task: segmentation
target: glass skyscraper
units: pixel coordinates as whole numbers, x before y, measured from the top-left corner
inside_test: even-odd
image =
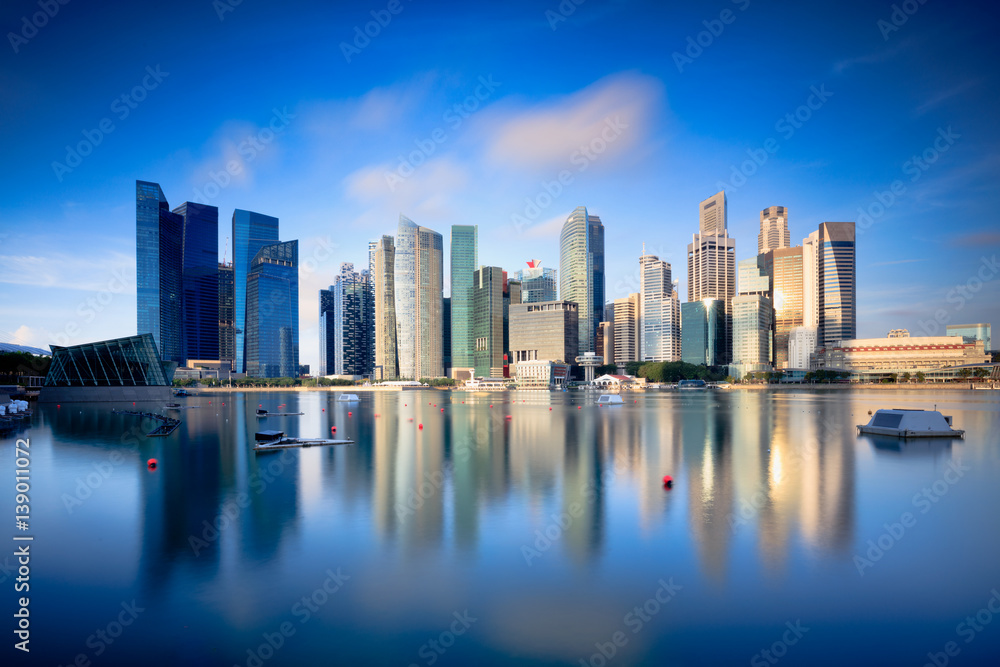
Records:
[[[298,245],[297,240],[263,246],[257,253],[250,264],[246,292],[246,364],[248,377],[297,377],[299,360],[298,337]]]
[[[473,325],[474,345],[474,365],[476,377],[503,377],[504,331],[504,271],[499,267],[482,267],[474,273],[473,301],[474,315]]]
[[[227,368],[234,371],[235,357],[235,328],[234,324],[235,312],[235,288],[233,267],[232,263],[220,263],[218,267],[219,295],[219,360],[225,363]]]
[[[731,321],[731,302],[736,293],[735,240],[728,236],[727,221],[727,201],[723,191],[699,203],[699,233],[693,235],[692,243],[688,245],[688,302],[695,302],[707,299],[716,299],[722,302],[724,310],[722,323],[723,357],[715,362],[719,364],[727,363],[731,357],[732,342]]]
[[[398,337],[397,342],[400,377],[417,380],[423,378],[440,377],[443,373],[443,330],[441,318],[443,294],[443,239],[439,233],[416,224],[405,216],[400,215],[395,254],[395,299]]]
[[[334,334],[336,330],[334,290],[332,284],[328,290],[319,290],[319,331],[320,345],[319,349],[320,355],[319,375],[323,376],[335,374],[335,339]]]
[[[374,311],[372,300],[371,279],[368,271],[355,272],[353,263],[343,263],[332,287],[332,318],[328,311],[325,323],[321,314],[321,334],[326,334],[320,345],[327,345],[326,374],[369,376],[374,370],[374,342],[370,334]],[[321,292],[321,310],[323,303],[323,292]]]
[[[217,207],[195,203],[185,202],[173,210],[182,219],[182,262],[181,285],[182,289],[181,312],[183,347],[185,360],[219,360],[219,355],[218,211]]]
[[[579,354],[595,350],[595,340],[598,324],[603,320],[605,297],[605,258],[604,227],[600,218],[589,214],[585,206],[574,209],[563,226],[560,237],[560,266],[559,270],[560,290],[559,299],[577,302],[579,310]]]
[[[235,320],[236,372],[246,372],[245,358],[246,344],[245,340],[247,296],[247,280],[252,262],[260,250],[266,245],[277,243],[279,239],[279,222],[278,218],[236,208],[233,214],[232,224],[234,280],[235,288]]]
[[[673,287],[671,265],[654,255],[642,255],[640,259],[640,287],[641,295],[640,324],[640,342],[641,352],[640,361],[679,361],[681,354],[680,306],[678,293]]]
[[[541,267],[540,260],[529,260],[527,269],[517,271],[513,277],[522,283],[522,303],[535,303],[555,301],[558,294],[557,269]]]
[[[725,350],[724,330],[725,314],[725,306],[723,301],[718,299],[706,299],[702,301],[688,302],[681,304],[682,362],[698,365],[715,366],[723,364],[722,356]]]
[[[451,277],[451,313],[450,317],[451,339],[451,368],[473,368],[474,337],[472,332],[473,310],[472,298],[473,276],[478,267],[478,227],[474,225],[453,225],[451,232],[450,265]]]
[[[818,266],[818,304],[819,324],[818,347],[832,346],[839,340],[856,339],[856,267],[855,222],[826,222],[819,225]]]
[[[376,243],[372,261],[374,267],[373,278],[374,304],[374,334],[376,379],[392,380],[398,377],[397,321],[395,312],[395,251],[394,240],[391,235],[383,235]]]
[[[137,273],[137,334],[151,333],[162,360],[182,363],[184,354],[181,325],[182,217],[172,212],[159,184],[136,180],[136,251]]]

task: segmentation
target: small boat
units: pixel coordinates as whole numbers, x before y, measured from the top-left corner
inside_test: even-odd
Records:
[[[268,451],[300,447],[353,444],[353,440],[345,440],[323,439],[319,438],[307,439],[288,437],[282,431],[272,430],[266,430],[255,433],[254,452]]]
[[[893,436],[901,438],[928,437],[934,438],[947,437],[964,437],[965,430],[952,429],[952,417],[943,415],[938,411],[934,410],[904,409],[878,409],[867,424],[857,426],[860,433],[868,434]]]
[[[177,410],[181,409],[182,406],[178,403],[168,403],[165,407],[165,409]]]
[[[598,398],[597,403],[599,405],[622,405],[624,402],[620,395],[612,394],[603,394]]]
[[[177,397],[188,397],[192,395],[186,390],[187,389],[182,388],[180,388],[175,392],[174,396]]]
[[[343,393],[338,396],[337,401],[340,402],[359,402],[360,400],[357,394],[349,393]]]
[[[701,379],[688,379],[684,380],[680,380],[677,384],[677,388],[682,390],[701,389],[706,389],[707,385],[705,381]]]

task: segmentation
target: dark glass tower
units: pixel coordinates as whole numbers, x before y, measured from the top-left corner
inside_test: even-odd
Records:
[[[279,222],[277,218],[249,211],[236,209],[232,219],[232,235],[234,247],[235,320],[236,372],[246,372],[245,360],[246,344],[245,340],[247,297],[247,280],[252,262],[262,247],[279,242]]]
[[[605,290],[605,247],[604,228],[600,217],[589,214],[585,206],[575,208],[564,224],[560,236],[560,267],[559,271],[560,291],[559,299],[576,302],[579,307],[579,353],[594,351],[597,328],[604,316]]]
[[[181,262],[182,218],[171,211],[159,184],[136,180],[136,250],[137,272],[137,334],[151,333],[162,360],[181,363],[183,359],[183,343],[181,327]]]
[[[247,280],[246,295],[246,370],[248,377],[297,377],[299,360],[298,337],[298,251],[297,240],[263,246],[252,260]]]
[[[818,297],[819,324],[818,347],[834,346],[838,341],[856,338],[856,244],[855,222],[824,222],[819,227]]]
[[[181,315],[184,360],[217,360],[220,356],[219,352],[218,225],[218,207],[186,202],[174,209],[174,213],[180,216],[182,222]]]
[[[334,361],[336,357],[335,344],[336,320],[334,287],[330,286],[329,290],[320,290],[319,294],[320,306],[319,310],[320,352],[320,358],[319,375],[322,376],[335,374]]]
[[[233,267],[232,263],[220,263],[218,268],[219,302],[219,360],[227,364],[231,371],[235,363],[235,338],[234,315],[235,288]]]
[[[473,305],[473,276],[478,267],[478,254],[477,249],[478,227],[474,225],[453,225],[451,233],[450,262],[451,290],[450,313],[448,323],[451,331],[450,340],[450,349],[445,349],[443,354],[449,358],[448,367],[465,368],[474,366]]]

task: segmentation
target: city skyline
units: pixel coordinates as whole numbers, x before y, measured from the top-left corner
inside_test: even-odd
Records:
[[[135,179],[157,180],[174,201],[203,199],[226,216],[236,209],[259,211],[282,218],[283,237],[301,240],[304,296],[330,285],[342,262],[363,266],[365,243],[391,230],[401,210],[439,231],[474,220],[480,227],[481,264],[515,269],[534,256],[555,267],[559,225],[581,203],[615,225],[607,240],[607,302],[636,291],[635,258],[642,244],[672,264],[684,295],[683,246],[693,228],[691,204],[725,188],[738,260],[751,257],[763,208],[784,205],[793,242],[828,219],[858,222],[858,333],[863,338],[894,328],[939,335],[947,322],[1000,320],[1000,288],[992,258],[998,246],[990,187],[999,135],[988,114],[995,91],[988,41],[968,37],[981,29],[971,9],[925,6],[898,30],[879,30],[890,8],[856,3],[850,11],[734,5],[736,20],[693,59],[686,49],[717,15],[700,7],[582,6],[553,27],[541,8],[514,3],[503,8],[467,8],[459,17],[444,6],[402,12],[366,50],[347,60],[339,47],[367,17],[360,8],[314,8],[317,27],[332,19],[344,32],[300,50],[323,50],[323,77],[309,71],[277,78],[284,62],[266,49],[242,62],[218,62],[237,94],[220,96],[200,73],[218,52],[240,52],[240,32],[276,19],[262,8],[243,4],[220,20],[211,9],[178,7],[156,18],[153,32],[166,35],[191,28],[204,38],[188,55],[164,51],[156,38],[135,45],[134,73],[113,65],[115,54],[84,45],[123,34],[119,27],[149,13],[141,7],[122,8],[111,22],[68,8],[2,64],[18,94],[5,100],[7,154],[0,282],[4,282],[2,340],[41,347],[95,341],[133,333],[136,273],[130,192]],[[506,45],[502,53],[483,50],[447,70],[432,52],[415,55],[409,43],[413,29],[449,15],[470,39],[487,23]],[[801,21],[817,27],[809,36],[790,31],[786,53],[766,53],[755,47],[758,31]],[[77,53],[78,66],[103,73],[84,87],[40,56],[55,45]],[[311,299],[300,300],[304,364],[317,365],[318,311]],[[562,55],[582,38],[606,41],[608,56],[570,63]],[[745,99],[736,114],[701,99],[704,80],[714,77],[731,99]],[[197,117],[181,125],[179,85],[206,101]],[[508,58],[511,46],[521,49],[539,71],[529,74]],[[606,149],[592,159],[578,149],[603,133]],[[108,117],[99,143],[77,150]],[[965,226],[939,225],[941,215],[959,215]],[[23,12],[12,5],[9,25],[17,25]],[[137,100],[116,100],[138,85]],[[220,250],[232,233],[220,224]],[[40,90],[34,80],[51,80],[52,89]],[[44,118],[29,109],[51,108]],[[261,71],[272,85],[259,87]]]

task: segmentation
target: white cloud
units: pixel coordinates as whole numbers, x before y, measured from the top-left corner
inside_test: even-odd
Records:
[[[135,294],[135,256],[113,252],[96,259],[88,259],[78,256],[61,253],[51,253],[44,256],[28,255],[0,255],[0,283],[27,286],[89,291],[111,290],[117,293]]]

